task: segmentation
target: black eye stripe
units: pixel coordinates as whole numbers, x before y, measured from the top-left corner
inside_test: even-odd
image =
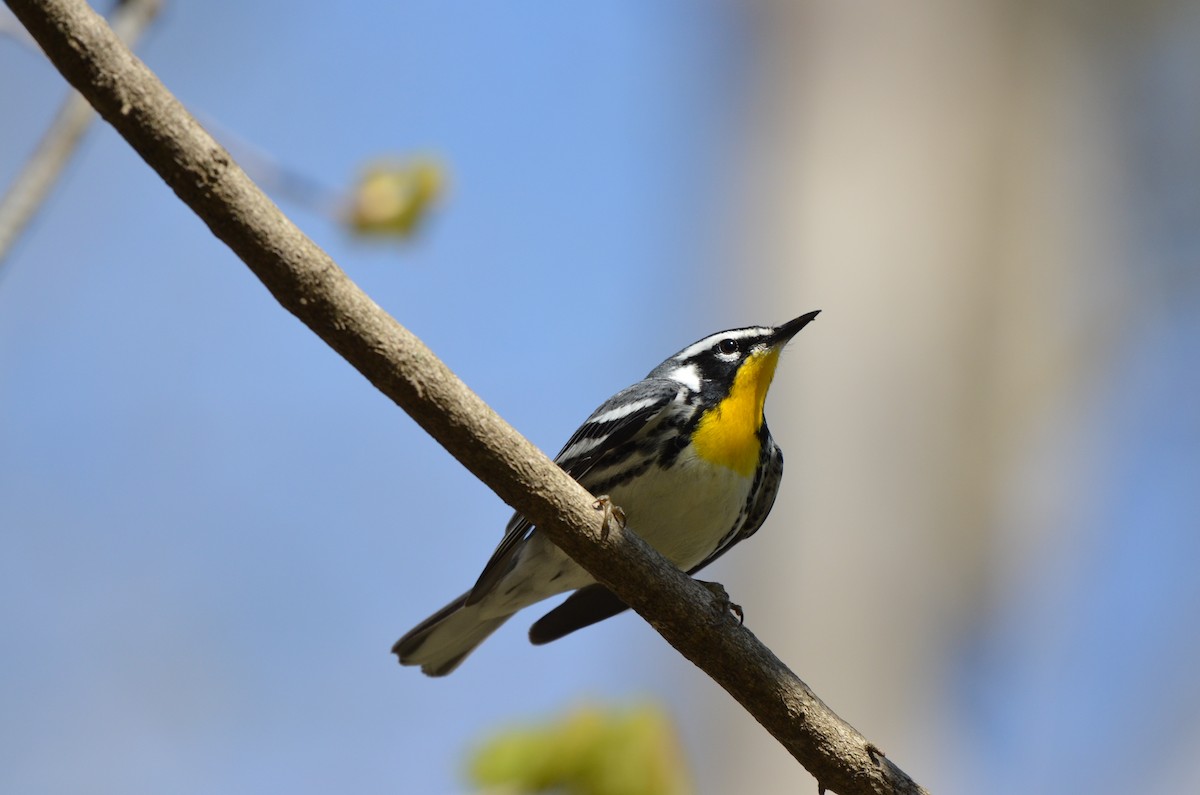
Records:
[[[739,348],[738,342],[733,339],[723,339],[718,345],[718,350],[724,354],[734,354],[738,352]]]

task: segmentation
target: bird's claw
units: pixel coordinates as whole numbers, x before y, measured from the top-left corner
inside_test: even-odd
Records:
[[[741,606],[731,601],[725,587],[719,583],[707,581],[697,580],[698,583],[704,587],[713,595],[718,612],[723,615],[731,612],[737,618],[739,626],[744,624],[744,612]]]
[[[608,495],[601,495],[593,502],[593,508],[604,513],[601,528],[601,539],[606,542],[614,525],[620,532],[626,528],[626,516],[624,511],[621,507],[614,504]]]

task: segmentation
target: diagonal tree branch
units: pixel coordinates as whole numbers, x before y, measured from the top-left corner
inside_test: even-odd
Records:
[[[654,626],[666,640],[734,696],[825,788],[842,794],[925,792],[851,726],[839,718],[747,629],[734,622],[710,592],[686,576],[631,532],[601,533],[602,514],[593,507],[592,497],[472,393],[429,349],[366,296],[325,254],[289,221],[82,0],[6,0],[62,73],[197,214],[251,269],[278,300],[404,410],[472,472]]]
[[[49,194],[97,114],[89,101],[76,91],[72,89],[39,144],[0,202],[0,266],[4,261],[13,245]],[[112,28],[116,35],[132,48],[159,11],[161,0],[121,0],[113,15]]]

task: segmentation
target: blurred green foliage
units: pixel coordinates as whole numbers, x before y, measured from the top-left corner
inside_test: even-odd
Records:
[[[660,707],[641,705],[620,710],[585,706],[547,724],[503,729],[485,741],[468,756],[468,775],[472,786],[517,795],[554,792],[570,795],[690,795],[693,790],[673,724]]]
[[[407,238],[417,230],[443,192],[446,179],[444,167],[436,160],[425,156],[408,160],[389,162],[379,162],[368,167],[350,193],[345,218],[350,227],[359,234],[398,238]]]

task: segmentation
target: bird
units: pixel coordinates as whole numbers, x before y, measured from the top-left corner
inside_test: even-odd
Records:
[[[784,456],[768,430],[763,407],[782,351],[795,335],[820,313],[817,309],[780,325],[737,328],[711,334],[683,348],[650,371],[646,377],[603,402],[568,440],[554,461],[592,494],[621,509],[629,527],[683,571],[692,576],[760,529],[775,502],[782,478]],[[473,587],[402,636],[391,649],[403,666],[419,666],[427,676],[445,676],[457,668],[470,653],[517,612],[540,601],[570,591],[575,592],[532,625],[528,637],[538,646],[623,612],[628,607],[518,513],[508,522],[504,535]]]

